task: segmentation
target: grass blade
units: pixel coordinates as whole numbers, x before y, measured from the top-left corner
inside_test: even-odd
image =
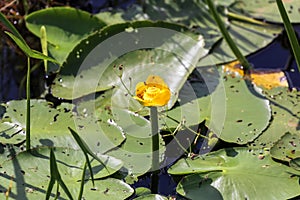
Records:
[[[74,130],[69,127],[68,128],[76,141],[82,150],[83,151],[91,156],[96,160],[102,164],[108,172],[109,172],[109,171],[104,163],[98,156],[93,153],[85,142],[80,137]]]
[[[27,45],[24,39],[21,35],[9,20],[7,20],[7,18],[3,15],[4,14],[0,12],[0,22],[2,22],[2,23],[10,32],[17,37],[18,37],[19,40],[26,45]]]
[[[26,55],[28,57],[38,59],[52,61],[50,62],[59,63],[56,60],[43,54],[42,53],[35,50],[33,50],[25,43],[16,36],[9,32],[5,31],[5,32],[17,45]]]
[[[52,189],[54,184],[53,182],[57,181],[57,182],[63,189],[66,194],[70,200],[73,200],[73,198],[70,192],[65,184],[62,179],[57,166],[57,163],[53,149],[51,147],[50,154],[50,175],[51,177],[50,182],[48,188],[50,191],[47,190],[47,194],[52,192],[51,191]],[[52,187],[51,185],[52,183]]]
[[[282,2],[282,0],[276,0],[277,6],[278,8],[283,21],[288,37],[293,53],[298,67],[299,72],[300,70],[300,50],[299,43],[297,38],[293,27],[291,23],[290,22],[289,18]]]
[[[212,1],[213,0],[206,0],[208,6],[210,11],[222,34],[224,39],[225,39],[230,48],[235,55],[239,62],[240,62],[244,69],[245,74],[248,74],[250,70],[251,66],[250,64],[247,60],[242,54],[228,32],[225,26],[216,9]]]

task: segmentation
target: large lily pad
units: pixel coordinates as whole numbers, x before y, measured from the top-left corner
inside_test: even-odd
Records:
[[[30,199],[44,199],[50,176],[50,164],[49,160],[50,148],[39,148],[37,149],[33,149],[31,153],[27,152],[23,152],[19,154],[12,160],[4,162],[0,172],[1,176],[0,181],[1,188],[8,188],[10,182],[13,184],[8,198],[21,200]],[[63,179],[74,199],[79,195],[80,182],[82,174],[82,170],[85,160],[84,154],[80,151],[64,148],[55,148],[55,154],[57,161],[58,168]],[[120,199],[128,197],[133,193],[133,189],[128,185],[121,181],[116,179],[109,178],[95,181],[95,187],[93,187],[91,181],[86,181],[83,197],[89,199],[101,198]],[[99,155],[101,160],[106,164],[107,169],[96,161],[92,162],[95,177],[105,177],[113,173],[122,166],[122,162],[112,157],[104,156]],[[65,193],[61,189],[59,199],[66,199]],[[54,189],[52,192],[52,197],[54,197],[55,191]],[[5,189],[1,191],[5,192]]]
[[[227,44],[224,40],[219,30],[204,1],[193,0],[187,1],[170,1],[148,0],[141,6],[133,6],[123,13],[114,12],[109,15],[116,20],[121,22],[125,20],[161,20],[179,24],[183,24],[188,27],[193,31],[202,34],[205,40],[205,47],[209,49],[211,54],[199,62],[198,66],[204,66],[218,64],[230,61],[237,59]],[[233,37],[243,54],[248,55],[264,47],[270,43],[283,29],[279,26],[261,23],[249,23],[234,19],[222,14],[227,12],[228,9],[237,5],[243,5],[243,3],[239,4],[239,2],[231,0],[229,1],[219,0],[214,2],[218,8],[231,36]],[[99,13],[97,16],[101,19],[105,19],[108,14],[106,13]],[[243,15],[248,15],[247,8],[243,7],[244,11]],[[256,4],[251,2],[246,4]],[[254,7],[257,9],[261,7]]]
[[[125,138],[118,128],[110,125],[106,120],[106,116],[102,121],[96,119],[91,116],[77,116],[73,111],[75,105],[69,104],[63,104],[55,109],[56,108],[51,108],[47,102],[43,100],[31,100],[31,143],[33,147],[42,145],[49,146],[64,147],[79,148],[68,129],[70,127],[78,132],[82,138],[83,138],[93,151],[98,152],[104,152],[117,146],[123,142]],[[26,131],[25,119],[26,113],[26,101],[23,100],[19,101],[11,101],[6,104],[7,108],[7,111],[3,117],[9,120],[10,126],[15,126],[21,128]],[[14,138],[24,138],[24,132],[17,131],[11,139],[6,141],[6,143],[15,143],[16,139]],[[7,129],[6,125],[7,121],[3,123],[1,132],[5,133]],[[98,109],[99,113],[100,112],[104,107]]]
[[[272,113],[272,120],[269,127],[265,130],[261,136],[254,141],[253,146],[260,148],[269,148],[273,146],[275,142],[276,142],[284,135],[288,132],[294,135],[300,135],[300,127],[299,123],[300,119],[300,110],[299,106],[300,100],[300,93],[296,91],[289,91],[288,88],[279,87],[271,90],[265,90],[264,93],[269,100],[271,105]]]
[[[193,199],[257,199],[263,197],[263,199],[286,199],[294,197],[300,194],[300,188],[298,183],[299,179],[297,176],[290,176],[296,171],[289,167],[273,161],[270,155],[266,152],[258,151],[251,151],[247,148],[227,148],[201,156],[192,159],[190,158],[180,160],[169,169],[169,173],[176,175],[188,174],[192,174],[185,177],[181,180],[177,188],[178,193],[188,198]]]
[[[117,24],[109,26],[90,36],[79,44],[69,55],[67,61],[56,78],[52,87],[53,95],[69,99],[77,98],[98,91],[102,91],[112,87],[122,86],[116,72],[120,65],[124,67],[122,79],[129,88],[130,83],[134,87],[137,82],[146,80],[147,76],[154,73],[161,76],[169,86],[172,92],[176,93],[186,80],[187,76],[191,73],[199,59],[204,56],[208,51],[203,48],[204,42],[202,37],[191,33],[184,26],[163,22],[138,21],[137,22]]]
[[[276,1],[264,0],[257,1],[239,0],[241,1],[237,1],[233,4],[229,8],[235,12],[251,17],[262,20],[266,20],[266,21],[279,23],[282,22],[281,16],[278,10],[277,6]],[[298,23],[300,22],[299,18],[299,14],[300,2],[296,0],[289,0],[287,1],[283,1],[286,10],[288,14],[289,18],[292,23]]]
[[[245,144],[253,140],[259,136],[264,129],[268,126],[271,116],[269,103],[259,90],[250,83],[240,78],[236,77],[227,76],[215,68],[199,68],[198,70],[200,78],[202,76],[203,80],[192,82],[190,86],[186,85],[179,95],[180,100],[180,106],[168,111],[168,115],[179,121],[183,118],[185,119],[185,124],[190,126],[199,124],[205,119],[207,127],[220,137],[224,141],[241,144]],[[168,127],[175,127],[176,123],[168,121],[169,123]]]
[[[108,90],[99,96],[94,96],[94,99],[87,99],[79,104],[77,107],[78,113],[92,116],[96,120],[103,120],[108,121],[108,123],[118,129],[126,138],[123,143],[107,152],[107,154],[116,157],[124,162],[124,167],[121,171],[126,177],[126,181],[131,182],[137,179],[137,177],[149,171],[151,167],[152,151],[151,126],[150,121],[142,116],[135,113],[123,107],[124,103],[117,98],[114,99],[113,94],[113,90]],[[160,160],[162,160],[165,149],[164,142],[160,136],[159,150],[160,148]],[[100,109],[104,107],[106,109]]]
[[[38,37],[42,37],[40,31],[41,26],[45,26],[47,34],[47,40],[49,43],[49,51],[54,58],[62,64],[65,60],[70,51],[75,47],[78,42],[90,34],[94,31],[106,25],[106,24],[90,14],[84,11],[76,9],[69,7],[54,7],[40,10],[32,13],[26,16],[26,25],[29,30]]]

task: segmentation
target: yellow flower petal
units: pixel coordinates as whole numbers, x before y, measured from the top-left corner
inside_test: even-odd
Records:
[[[134,99],[138,100],[139,102],[145,106],[162,106],[167,104],[171,96],[171,94],[170,90],[167,85],[160,76],[151,75],[147,78],[146,82],[141,82],[136,85],[136,96],[134,96]]]

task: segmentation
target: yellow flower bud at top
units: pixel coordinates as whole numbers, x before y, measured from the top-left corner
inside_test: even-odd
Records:
[[[147,82],[139,82],[136,86],[136,96],[133,97],[138,100],[141,104],[148,107],[153,106],[163,106],[167,104],[170,99],[171,95],[170,89],[161,77],[153,75],[149,75],[146,81]]]

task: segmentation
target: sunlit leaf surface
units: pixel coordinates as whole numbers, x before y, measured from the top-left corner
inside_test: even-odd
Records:
[[[212,152],[205,156],[200,156],[193,159],[188,158],[179,160],[176,164],[169,169],[169,173],[176,175],[187,174],[191,174],[182,179],[177,187],[177,192],[186,197],[192,199],[222,199],[226,200],[233,199],[255,199],[262,196],[265,199],[286,199],[291,198],[300,194],[300,188],[298,184],[299,179],[297,176],[291,177],[291,174],[295,173],[296,171],[282,164],[273,161],[270,155],[266,152],[258,150],[256,151],[251,151],[247,148],[227,148],[214,152]]]
[[[20,153],[12,160],[4,162],[1,166],[0,173],[1,177],[0,186],[2,188],[7,188],[12,179],[12,189],[9,196],[9,199],[23,200],[28,199],[44,199],[50,177],[49,158],[50,152],[49,148],[39,148],[32,150],[32,153],[24,152]],[[72,194],[73,198],[76,198],[79,192],[82,170],[85,160],[83,152],[66,148],[55,148],[54,152],[57,162],[58,168],[63,180]],[[91,181],[86,181],[83,197],[89,199],[101,198],[120,199],[124,199],[130,196],[133,192],[132,188],[121,180],[110,178],[95,181],[95,187],[93,187]],[[122,162],[112,157],[102,156],[101,159],[106,163],[110,174],[105,168],[95,161],[92,162],[95,177],[105,177],[119,169],[122,166]],[[66,199],[66,195],[61,188],[60,193],[60,199]],[[52,190],[52,198],[54,200],[55,190]]]

